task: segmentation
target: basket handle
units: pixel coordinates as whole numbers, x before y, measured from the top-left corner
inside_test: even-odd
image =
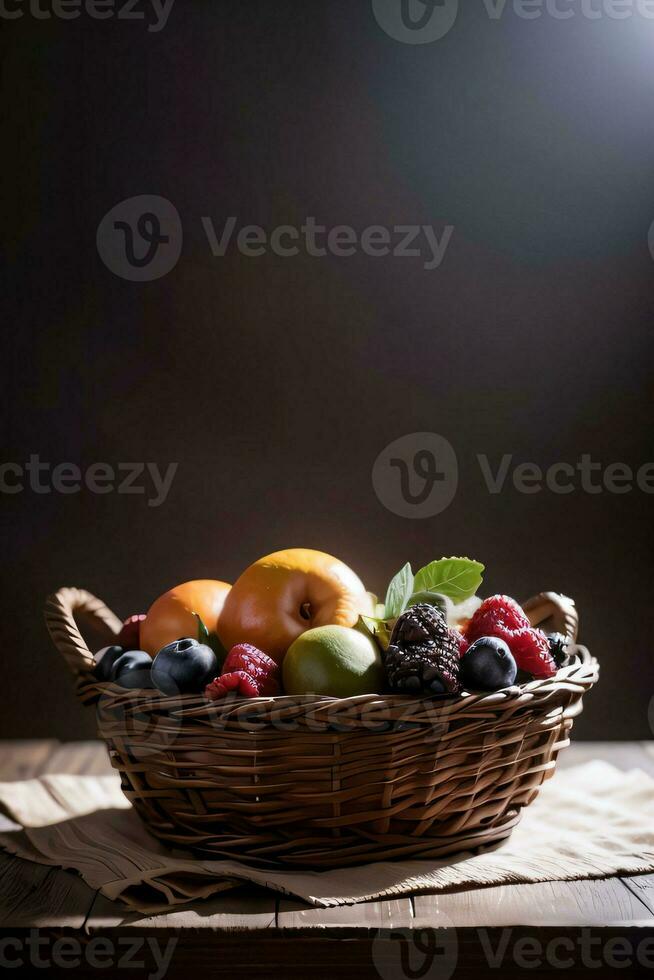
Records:
[[[93,622],[110,644],[122,627],[122,622],[103,602],[87,591],[78,588],[64,587],[47,598],[44,611],[46,625],[55,646],[62,655],[73,675],[78,679],[91,677],[95,662],[93,655],[79,630],[75,618],[77,614]]]
[[[561,633],[574,643],[577,639],[579,623],[579,616],[573,599],[561,594],[549,591],[540,593],[523,602],[522,607],[533,627],[541,626],[550,631]]]

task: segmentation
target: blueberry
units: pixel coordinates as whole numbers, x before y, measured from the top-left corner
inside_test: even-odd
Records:
[[[102,648],[95,655],[95,665],[94,672],[97,678],[102,681],[109,681],[111,678],[111,672],[115,662],[125,651],[123,647],[118,645],[113,645]]]
[[[125,688],[137,689],[142,688],[153,688],[153,684],[151,675],[152,661],[151,657],[144,651],[129,651],[124,653],[114,662],[111,673],[111,679],[117,684]]]
[[[208,683],[218,675],[219,669],[216,656],[212,649],[192,638],[185,638],[173,642],[162,648],[155,657],[152,668],[152,678],[155,685],[163,694],[172,695],[202,692]]]
[[[515,682],[517,673],[516,662],[507,645],[503,640],[493,637],[482,637],[471,645],[460,661],[461,678],[465,688],[475,690],[493,691],[512,686]]]

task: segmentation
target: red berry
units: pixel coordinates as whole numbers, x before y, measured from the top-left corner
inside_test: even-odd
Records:
[[[548,640],[541,631],[532,628],[527,617],[517,602],[508,596],[496,595],[485,600],[473,616],[466,628],[465,638],[471,643],[484,636],[495,637],[505,641],[514,657],[519,668],[539,679],[551,677],[557,672],[556,664],[551,654]]]
[[[523,628],[512,632],[506,641],[520,669],[532,674],[535,679],[544,679],[553,676],[557,671],[556,664],[551,654],[548,639],[541,630],[530,628]]]
[[[462,657],[470,646],[468,639],[461,633],[457,630],[449,627],[449,632],[457,644],[458,646],[458,653],[459,657]]]
[[[246,672],[241,670],[226,673],[215,679],[205,688],[204,695],[210,700],[218,700],[225,697],[233,690],[244,697],[251,698],[260,696],[260,692],[255,680]]]
[[[126,651],[136,650],[140,650],[140,625],[146,618],[146,614],[136,614],[127,618],[124,622],[115,642]]]
[[[518,603],[510,597],[503,595],[496,595],[486,599],[475,613],[469,622],[466,629],[466,638],[471,642],[484,636],[495,636],[507,640],[506,633],[530,627],[529,621]]]
[[[279,693],[279,666],[269,657],[253,645],[246,643],[241,643],[232,647],[225,660],[222,668],[223,674],[240,671],[244,671],[255,681],[261,696],[273,696]]]

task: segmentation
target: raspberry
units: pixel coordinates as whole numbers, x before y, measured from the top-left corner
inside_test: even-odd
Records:
[[[217,700],[226,696],[232,690],[245,697],[272,696],[279,693],[279,666],[270,658],[251,644],[243,643],[234,646],[225,659],[221,676],[213,680],[205,689],[205,696],[211,700]]]
[[[457,630],[449,627],[449,632],[458,646],[458,653],[459,657],[463,657],[470,645],[468,639],[461,633]]]
[[[505,595],[496,595],[485,600],[467,625],[465,637],[470,643],[485,636],[496,637],[506,642],[520,669],[531,674],[537,679],[549,678],[556,673],[557,667],[550,650],[550,645],[544,633],[531,627],[529,621],[521,608],[516,601]]]
[[[543,632],[537,629],[529,628],[523,628],[511,632],[510,638],[506,640],[519,668],[533,675],[535,679],[542,679],[552,677],[557,671],[557,666],[551,654],[549,641]]]
[[[232,647],[224,662],[222,670],[223,675],[233,672],[246,672],[255,683],[261,696],[272,696],[279,693],[279,666],[269,657],[253,645],[246,643],[241,643]]]
[[[475,613],[466,628],[466,638],[471,642],[484,636],[495,636],[508,641],[506,634],[518,630],[529,628],[530,624],[523,611],[516,601],[506,595],[496,595],[486,599]]]
[[[204,694],[210,700],[218,700],[228,695],[231,691],[235,691],[242,696],[250,698],[259,696],[260,692],[255,680],[246,672],[241,670],[231,672],[222,674],[220,677],[214,679],[205,689]]]

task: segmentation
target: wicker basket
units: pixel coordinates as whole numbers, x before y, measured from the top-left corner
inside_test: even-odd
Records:
[[[536,681],[495,693],[435,699],[374,695],[350,698],[288,697],[212,702],[194,694],[168,698],[153,690],[129,690],[94,679],[93,658],[75,623],[75,615],[87,618],[109,643],[121,626],[120,620],[99,600],[84,590],[64,588],[48,599],[45,614],[51,637],[75,676],[80,700],[96,706],[99,734],[105,739],[113,766],[121,775],[122,789],[152,833],[165,842],[213,859],[230,858],[261,868],[287,866],[321,869],[396,858],[433,857],[486,848],[506,838],[546,777],[552,776],[559,750],[567,745],[573,717],[581,710],[581,698],[597,679],[598,665],[585,648],[574,646],[574,662],[549,680]],[[532,623],[556,627],[576,640],[577,620],[573,602],[553,593],[544,593],[524,604]]]

